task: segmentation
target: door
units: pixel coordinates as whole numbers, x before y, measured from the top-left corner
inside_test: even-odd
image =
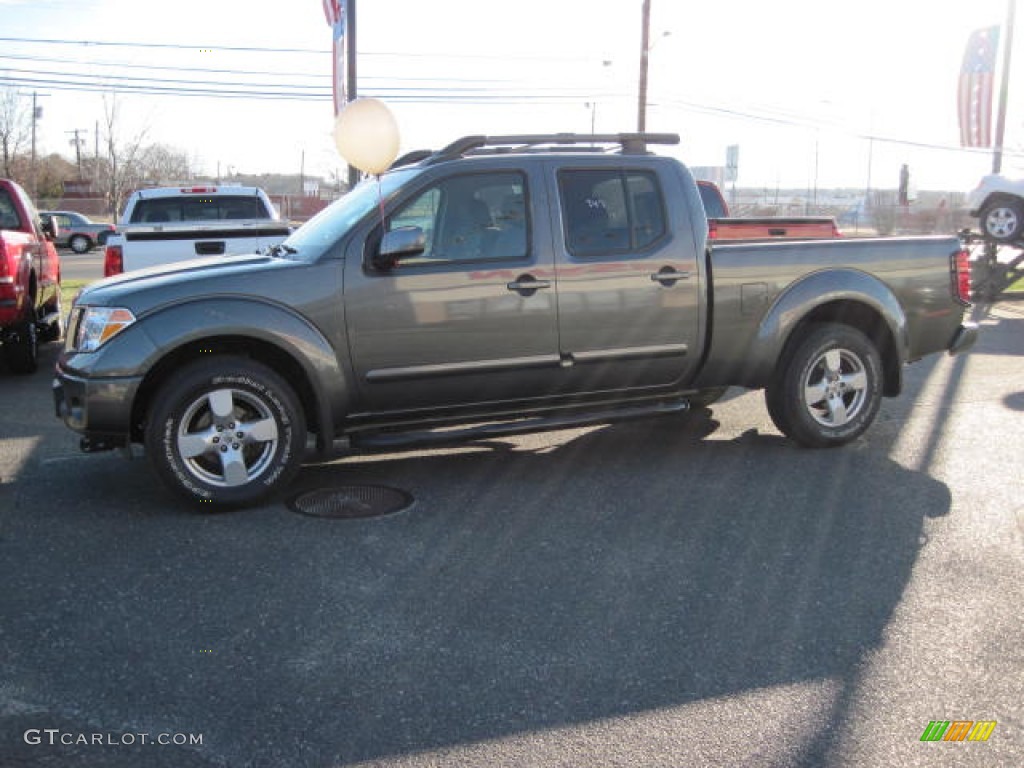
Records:
[[[552,249],[537,244],[551,239],[546,221],[530,215],[532,207],[544,204],[542,191],[535,195],[526,172],[499,170],[441,177],[399,204],[386,218],[385,229],[418,228],[424,237],[423,253],[402,259],[391,269],[373,269],[371,252],[346,259],[345,308],[351,354],[363,398],[373,411],[389,411],[542,397],[553,388],[559,369]],[[379,247],[380,229],[366,241]]]
[[[649,166],[632,169],[614,168],[574,169],[563,167],[554,175],[562,235],[558,240],[557,280],[561,353],[571,368],[571,387],[577,391],[621,390],[669,385],[685,380],[697,364],[700,351],[700,280],[695,240],[685,211],[670,211],[665,201],[685,199],[679,190],[668,196],[666,186],[679,183],[675,177],[666,179]]]

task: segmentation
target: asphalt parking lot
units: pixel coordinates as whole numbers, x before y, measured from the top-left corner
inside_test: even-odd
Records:
[[[1020,620],[1024,599],[1024,302],[1006,302],[976,312],[983,333],[973,353],[960,358],[935,357],[909,368],[905,396],[887,402],[867,437],[835,451],[802,451],[778,436],[757,393],[735,392],[710,412],[402,454],[355,456],[305,467],[291,492],[365,482],[403,489],[416,500],[409,510],[381,518],[339,520],[298,515],[281,502],[230,514],[199,515],[163,491],[145,461],[78,453],[77,438],[53,418],[48,380],[56,348],[44,348],[44,369],[28,379],[0,372],[0,557],[4,570],[0,643],[0,766],[698,766],[1018,766],[1024,763],[1024,650]],[[986,742],[921,742],[922,733],[932,721],[997,721]]]

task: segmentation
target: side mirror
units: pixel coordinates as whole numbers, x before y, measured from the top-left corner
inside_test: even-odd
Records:
[[[46,238],[52,241],[58,237],[59,229],[56,219],[51,216],[41,216],[41,225],[42,231]]]
[[[373,264],[375,268],[384,271],[392,269],[403,258],[420,255],[426,250],[426,236],[421,227],[409,226],[396,229],[385,233],[382,239],[377,253],[373,258]]]

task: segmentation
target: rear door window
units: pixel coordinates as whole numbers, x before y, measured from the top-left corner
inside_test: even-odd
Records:
[[[575,256],[599,256],[643,250],[660,240],[666,233],[663,198],[656,175],[652,172],[635,170],[581,170],[577,171],[563,171],[558,175],[567,249]]]

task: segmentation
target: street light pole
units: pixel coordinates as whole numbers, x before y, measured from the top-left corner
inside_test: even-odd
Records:
[[[638,112],[637,129],[642,134],[646,128],[646,108],[648,81],[650,10],[650,0],[643,0],[642,9],[641,50],[638,90]]]

